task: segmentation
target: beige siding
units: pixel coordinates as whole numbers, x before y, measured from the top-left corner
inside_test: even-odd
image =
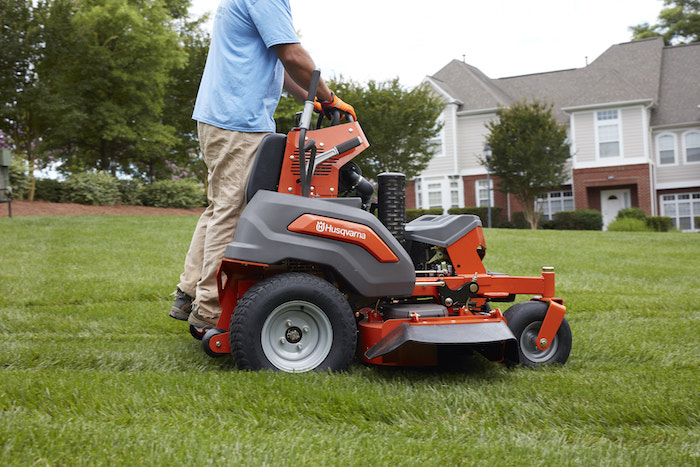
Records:
[[[579,112],[572,115],[573,134],[575,139],[574,143],[575,151],[574,156],[576,163],[591,163],[596,161],[595,131],[594,112]]]
[[[432,176],[453,173],[454,169],[454,117],[453,106],[448,104],[442,114],[443,128],[442,134],[444,139],[442,141],[443,147],[442,155],[433,157],[426,168],[421,174],[421,176]]]
[[[478,162],[478,158],[482,156],[486,138],[489,132],[485,125],[496,116],[492,114],[487,115],[458,117],[458,170],[461,172],[471,173],[481,170],[485,171],[484,167]]]
[[[692,165],[661,166],[657,165],[656,178],[657,183],[662,184],[667,184],[671,183],[676,184],[685,184],[685,182],[695,182],[696,184],[700,183],[700,165]]]
[[[655,131],[652,136],[652,157],[656,165],[656,182],[659,184],[676,184],[684,186],[691,184],[696,184],[700,183],[700,164],[696,163],[686,164],[683,152],[684,149],[682,137],[689,129],[673,129],[671,130]],[[658,152],[658,135],[673,135],[675,138],[675,164],[660,164]]]
[[[642,116],[643,107],[629,107],[620,109],[622,126],[622,145],[624,158],[637,158],[645,156],[644,144],[645,132]]]

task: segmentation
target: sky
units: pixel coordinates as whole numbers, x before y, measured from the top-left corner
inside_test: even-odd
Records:
[[[479,69],[491,78],[497,78],[583,67],[594,60],[612,45],[629,41],[631,37],[628,27],[646,22],[654,25],[663,6],[663,0],[393,0],[290,0],[295,27],[300,34],[302,45],[307,49],[325,77],[341,77],[359,82],[391,80],[398,77],[402,85],[411,87],[420,83],[426,76],[433,75],[452,60],[463,60]],[[220,0],[193,0],[191,13],[198,16],[208,11],[213,14]]]

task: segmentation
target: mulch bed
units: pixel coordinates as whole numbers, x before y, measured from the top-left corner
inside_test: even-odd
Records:
[[[188,209],[170,208],[162,208],[139,206],[120,205],[108,206],[97,206],[83,205],[71,203],[52,203],[40,201],[13,200],[11,204],[13,217],[18,216],[66,215],[144,215],[148,216],[161,215],[199,216],[203,212],[205,208],[192,208]],[[3,202],[0,206],[0,217],[8,217],[8,204]]]

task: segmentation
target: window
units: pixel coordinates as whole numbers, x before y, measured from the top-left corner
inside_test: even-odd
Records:
[[[450,207],[459,207],[459,184],[455,177],[451,175],[450,180]]]
[[[445,155],[444,144],[444,121],[442,115],[437,119],[437,125],[442,124],[442,128],[437,135],[429,140],[429,144],[434,151],[433,157],[440,157]]]
[[[442,183],[428,183],[428,208],[442,207]]]
[[[476,199],[478,207],[484,207],[488,206],[489,200],[489,194],[492,207],[494,205],[493,192],[493,180],[482,179],[484,180],[477,180],[475,184],[476,192]],[[490,186],[488,185],[490,180]]]
[[[692,131],[684,135],[685,154],[686,162],[692,163],[693,162],[700,162],[700,132],[696,131]]]
[[[547,220],[552,220],[555,213],[563,211],[574,211],[574,204],[573,193],[570,191],[557,191],[555,192],[550,192],[545,196],[536,200],[536,209],[542,213],[542,219]]]
[[[660,165],[670,165],[676,163],[675,150],[675,136],[668,134],[659,136],[657,140],[658,158]]]
[[[599,157],[603,158],[614,157],[618,157],[621,155],[620,144],[620,124],[617,110],[597,111],[597,129],[598,141]]]
[[[662,195],[661,200],[661,205],[662,215],[673,218],[676,228],[682,230],[697,230],[693,223],[694,217],[700,216],[700,192],[696,193],[686,193]]]

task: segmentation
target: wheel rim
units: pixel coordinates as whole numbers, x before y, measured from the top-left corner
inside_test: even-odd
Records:
[[[531,361],[536,363],[540,363],[548,361],[556,354],[558,347],[558,337],[555,335],[550,345],[547,349],[543,350],[538,349],[536,344],[538,335],[542,324],[541,320],[530,324],[523,330],[519,343],[522,354]]]
[[[322,309],[312,303],[300,300],[296,300],[283,303],[274,309],[267,318],[262,328],[261,337],[262,348],[265,355],[272,365],[283,371],[292,372],[303,372],[312,370],[323,362],[331,350],[333,333],[330,321]]]

